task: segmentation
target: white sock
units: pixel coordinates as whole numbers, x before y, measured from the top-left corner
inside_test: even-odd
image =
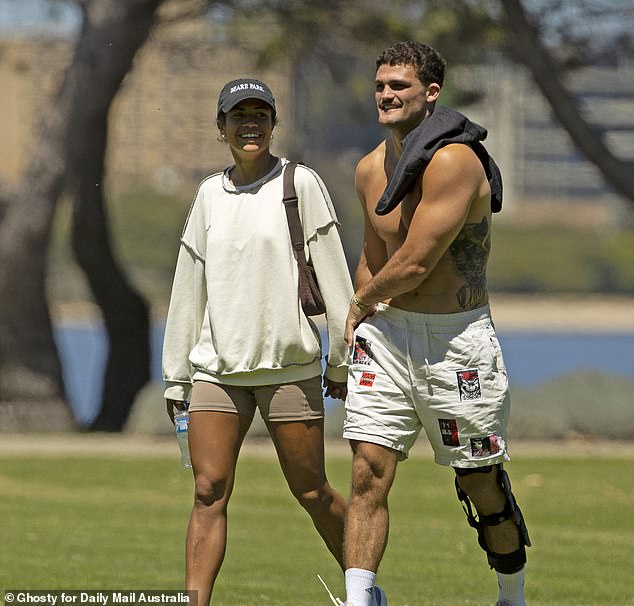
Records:
[[[372,590],[376,576],[374,572],[362,569],[354,568],[350,568],[345,571],[346,601],[355,606],[370,606],[372,597]]]
[[[526,606],[524,594],[524,588],[525,566],[517,572],[512,574],[504,574],[496,571],[499,591],[498,600],[506,600],[511,602],[515,606]]]

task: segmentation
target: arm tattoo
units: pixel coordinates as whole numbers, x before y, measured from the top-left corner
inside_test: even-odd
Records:
[[[466,310],[482,306],[486,300],[486,268],[490,251],[491,241],[488,219],[484,217],[479,224],[473,223],[464,225],[461,231],[449,248],[456,270],[465,278],[466,282],[456,294],[460,306]]]

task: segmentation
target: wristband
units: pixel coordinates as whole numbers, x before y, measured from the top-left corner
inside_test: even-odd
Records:
[[[367,310],[370,306],[363,303],[359,300],[357,293],[353,293],[355,294],[352,297],[351,302],[362,310]]]

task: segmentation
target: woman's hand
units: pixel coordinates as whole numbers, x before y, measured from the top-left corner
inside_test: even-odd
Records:
[[[324,376],[323,381],[323,385],[325,388],[325,397],[331,397],[335,399],[345,400],[347,393],[347,385],[344,381],[343,383],[333,381]]]
[[[186,409],[185,401],[166,399],[166,405],[167,413],[173,425],[174,421],[175,410],[181,411]]]

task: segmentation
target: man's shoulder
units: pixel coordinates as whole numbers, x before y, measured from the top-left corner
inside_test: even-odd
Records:
[[[378,171],[385,172],[384,163],[386,152],[386,141],[382,141],[376,148],[361,158],[357,164],[356,173],[357,178],[366,178]]]
[[[437,197],[442,200],[447,197],[454,200],[472,200],[490,196],[490,188],[484,168],[473,150],[468,145],[452,143],[438,150],[434,155],[422,174],[420,186],[427,199],[432,200]]]
[[[473,163],[480,164],[479,159],[470,145],[465,143],[449,143],[436,151],[432,157],[431,161],[447,163],[457,162],[464,163]]]
[[[441,148],[433,155],[431,160],[426,168],[425,173],[430,173],[440,171],[457,175],[463,175],[464,179],[470,175],[478,178],[484,175],[484,171],[481,163],[474,151],[469,145],[461,143],[451,143]]]

